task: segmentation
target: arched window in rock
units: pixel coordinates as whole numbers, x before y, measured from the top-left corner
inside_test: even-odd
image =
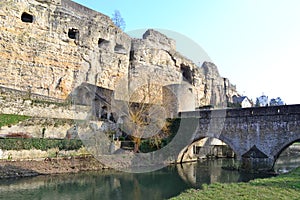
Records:
[[[21,16],[21,18],[22,22],[29,23],[33,23],[34,18],[33,15],[29,14],[30,13],[23,12]]]

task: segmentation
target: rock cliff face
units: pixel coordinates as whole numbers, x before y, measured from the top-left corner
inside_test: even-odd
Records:
[[[189,83],[195,96],[195,107],[206,105],[211,105],[223,107],[226,106],[228,101],[232,102],[232,96],[237,94],[236,87],[231,84],[228,79],[221,77],[216,66],[212,63],[208,62],[204,62],[200,68],[190,60],[176,51],[176,45],[174,40],[168,38],[164,35],[154,30],[147,30],[143,36],[143,39],[132,39],[132,43],[130,55],[130,59],[129,76],[133,79],[143,76],[145,72],[150,72],[151,76],[151,81],[164,85],[179,84],[183,81],[185,81]]]
[[[116,27],[109,17],[73,2],[69,0],[8,0],[0,2],[0,53],[1,57],[0,64],[0,86],[38,94],[59,99],[66,99],[73,89],[83,83],[88,83],[115,91],[118,81],[128,77],[129,82],[143,75],[145,70],[151,74],[151,79],[159,82],[162,86],[179,83],[184,80],[191,84],[191,89],[195,96],[195,106],[210,105],[221,105],[231,100],[232,96],[237,94],[236,89],[227,79],[220,76],[217,67],[212,63],[205,62],[200,68],[176,51],[175,41],[156,31],[150,29],[143,35],[143,39],[133,39]]]
[[[128,73],[129,52],[131,43],[131,39],[111,22],[109,17],[94,11],[68,0],[56,0],[48,1],[22,0],[18,1],[12,0],[8,0],[0,2],[0,15],[1,19],[0,24],[1,28],[0,39],[1,64],[0,71],[0,84],[7,87],[22,90],[31,90],[31,92],[63,99],[67,97],[75,86],[82,82],[86,82],[107,88],[114,89],[114,85],[118,78]]]

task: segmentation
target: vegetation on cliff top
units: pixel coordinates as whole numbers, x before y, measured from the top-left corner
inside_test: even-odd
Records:
[[[209,185],[203,185],[203,189],[199,190],[193,189],[188,190],[180,195],[171,199],[222,199],[226,200],[231,199],[300,199],[300,167],[287,174],[283,174],[276,177],[269,178],[265,179],[256,179],[251,181],[247,183],[238,183],[224,184],[216,183]]]

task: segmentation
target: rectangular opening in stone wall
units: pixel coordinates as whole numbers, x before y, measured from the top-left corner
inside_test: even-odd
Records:
[[[30,13],[23,12],[21,16],[21,18],[22,22],[29,23],[33,23],[34,18],[33,15],[29,14]]]
[[[99,38],[98,43],[98,47],[100,48],[104,48],[108,47],[110,42],[109,41],[102,38]]]
[[[79,30],[74,28],[70,28],[68,32],[68,37],[71,39],[78,39],[79,37]]]
[[[126,50],[123,45],[119,44],[116,44],[114,49],[115,53],[124,54],[126,54]]]

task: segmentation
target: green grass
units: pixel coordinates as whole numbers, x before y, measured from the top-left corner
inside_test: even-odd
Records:
[[[238,183],[224,184],[216,183],[209,185],[203,185],[203,189],[199,190],[193,189],[188,190],[180,195],[171,199],[177,200],[190,199],[212,199],[225,200],[232,199],[236,200],[257,199],[277,199],[285,199],[290,200],[295,199],[300,199],[300,167],[287,174],[283,174],[276,177],[269,178],[263,179],[256,179],[247,183]]]
[[[80,149],[83,145],[82,141],[81,140],[73,139],[58,139],[28,138],[3,138],[1,139],[0,140],[0,149],[5,150],[25,150],[36,149],[45,151],[46,150],[54,148],[59,148],[59,150],[76,150]]]
[[[28,116],[19,115],[11,114],[0,114],[0,129],[3,126],[13,125],[18,123],[18,122],[31,118]]]

